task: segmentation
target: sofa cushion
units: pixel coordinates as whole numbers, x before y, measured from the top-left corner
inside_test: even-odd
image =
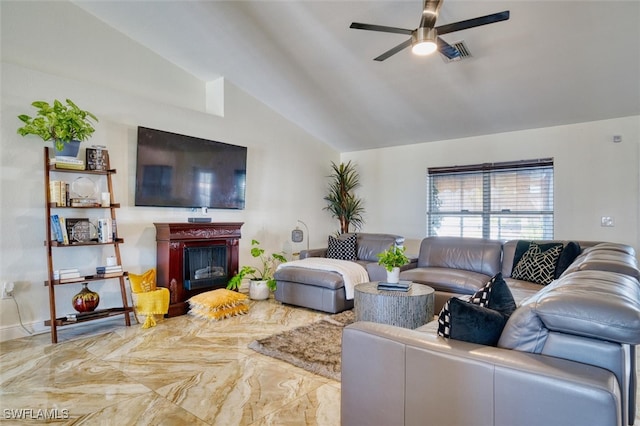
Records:
[[[289,282],[296,283],[335,290],[344,288],[344,281],[342,276],[337,272],[318,270],[294,266],[279,268],[274,274],[274,278],[279,282]]]
[[[443,268],[468,271],[482,274],[488,277],[492,277],[501,270],[502,242],[497,240],[457,237],[427,237],[421,241],[417,267]]]
[[[334,259],[349,260],[353,261],[357,259],[357,251],[356,247],[357,237],[354,233],[344,237],[338,237],[328,236],[328,245],[326,257]]]
[[[485,284],[491,277],[491,275],[486,275],[481,273],[458,269],[454,269],[439,267],[419,267],[417,268],[409,269],[401,272],[400,277],[401,279],[431,286],[434,290],[462,294],[473,294]]]
[[[567,271],[586,270],[595,270],[615,272],[628,275],[640,281],[640,271],[638,270],[636,257],[625,252],[614,250],[597,249],[589,251],[571,266]]]
[[[529,281],[545,285],[549,284],[555,277],[555,271],[560,254],[563,248],[563,244],[554,244],[549,248],[531,241],[529,247],[517,262],[511,275],[515,279]],[[513,256],[515,261],[517,256]]]
[[[402,245],[404,241],[404,238],[400,236],[389,234],[359,233],[357,235],[357,242],[356,246],[358,260],[377,263],[378,259],[377,255],[388,249],[394,245]]]

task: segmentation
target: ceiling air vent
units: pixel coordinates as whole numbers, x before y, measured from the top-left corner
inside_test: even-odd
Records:
[[[450,44],[460,52],[460,56],[456,57],[457,58],[450,59],[443,55],[440,55],[444,61],[444,62],[448,63],[453,62],[458,62],[472,57],[471,53],[468,48],[464,41],[461,41],[453,43]]]

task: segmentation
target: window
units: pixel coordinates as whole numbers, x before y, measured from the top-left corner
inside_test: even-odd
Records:
[[[553,159],[543,159],[449,167],[429,168],[427,174],[428,201],[427,224],[427,236],[457,236],[498,239],[502,240],[515,239],[553,239]]]

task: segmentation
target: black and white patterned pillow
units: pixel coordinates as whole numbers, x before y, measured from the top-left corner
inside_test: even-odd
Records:
[[[469,302],[482,307],[488,307],[489,301],[491,297],[491,293],[493,285],[495,282],[498,275],[496,275],[486,284],[472,295]]]
[[[357,259],[357,238],[356,233],[345,238],[338,238],[331,236],[328,237],[328,247],[326,257],[334,259],[349,260],[353,261]]]
[[[441,310],[438,317],[438,328],[437,333],[438,335],[446,338],[450,338],[451,324],[450,302],[452,298],[451,298],[446,301]]]
[[[562,244],[555,245],[542,252],[541,246],[532,241],[528,250],[523,254],[521,259],[514,268],[512,272],[511,277],[515,279],[546,285],[555,279],[555,272],[557,263],[563,248]]]

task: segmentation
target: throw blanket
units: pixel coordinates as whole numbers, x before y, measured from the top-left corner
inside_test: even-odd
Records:
[[[369,281],[369,277],[365,268],[361,265],[352,261],[315,257],[311,257],[303,259],[291,261],[279,265],[277,269],[289,267],[298,267],[335,272],[341,274],[344,282],[346,299],[350,300],[354,298],[354,289],[355,285]]]

